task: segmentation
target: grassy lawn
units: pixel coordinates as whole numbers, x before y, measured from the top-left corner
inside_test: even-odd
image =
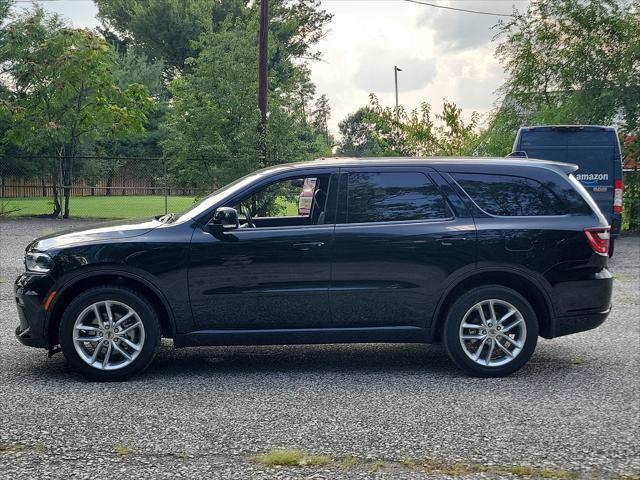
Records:
[[[116,219],[125,218],[147,217],[165,214],[164,196],[115,196],[74,197],[70,198],[70,209],[71,217],[78,218]],[[0,216],[7,215],[12,217],[46,215],[53,211],[53,203],[50,198],[37,197],[33,198],[14,198],[0,199]],[[168,212],[180,212],[186,209],[196,201],[194,197],[170,196],[167,203]],[[288,200],[282,197],[277,200],[280,215],[296,216],[298,212],[297,200]]]
[[[88,197],[71,197],[70,202],[70,213],[72,217],[79,217],[113,219],[155,216],[165,213],[164,196],[98,196]],[[8,216],[30,216],[51,214],[54,205],[50,198],[36,197],[34,198],[18,198],[0,199],[0,216],[3,212],[11,212]],[[168,212],[180,212],[190,206],[196,200],[192,197],[169,196],[168,201]]]

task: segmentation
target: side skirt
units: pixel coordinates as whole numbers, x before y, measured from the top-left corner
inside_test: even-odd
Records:
[[[351,343],[431,343],[433,337],[431,329],[409,326],[399,326],[395,327],[341,328],[284,329],[238,330],[201,330],[174,336],[174,346],[177,348],[199,346],[252,345],[320,344]]]

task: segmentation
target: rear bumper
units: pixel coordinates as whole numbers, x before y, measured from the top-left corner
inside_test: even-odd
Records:
[[[47,348],[49,347],[45,332],[45,312],[42,304],[43,298],[37,291],[31,288],[33,283],[38,284],[42,280],[42,276],[35,276],[27,274],[22,274],[16,281],[14,285],[14,291],[19,323],[15,331],[16,338],[23,344],[30,347]]]
[[[549,334],[544,336],[547,338],[553,338],[576,333],[593,329],[601,325],[606,319],[610,312],[610,307],[606,310],[601,312],[587,313],[576,315],[560,317],[555,318],[551,323],[548,333]]]
[[[591,274],[589,278],[558,283],[554,288],[554,303],[556,307],[556,314],[542,330],[541,335],[546,338],[553,338],[589,330],[597,327],[603,323],[610,314],[613,285],[613,278],[607,267]]]

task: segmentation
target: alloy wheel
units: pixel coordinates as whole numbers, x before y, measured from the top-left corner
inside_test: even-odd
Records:
[[[527,333],[525,320],[520,311],[512,304],[503,300],[495,299],[488,299],[477,303],[468,310],[464,316],[459,328],[459,338],[464,352],[471,360],[479,365],[487,367],[498,367],[507,364],[517,357],[525,345]]]
[[[115,370],[123,368],[135,361],[144,346],[145,336],[145,330],[142,320],[133,308],[121,302],[110,300],[106,300],[93,303],[83,310],[78,316],[74,324],[73,335],[73,343],[76,351],[82,360],[92,367],[101,370]]]

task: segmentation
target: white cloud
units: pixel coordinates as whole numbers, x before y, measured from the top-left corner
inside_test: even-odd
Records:
[[[390,92],[394,90],[393,66],[379,61],[380,59],[393,58],[402,71],[398,73],[404,89],[410,91],[419,89],[431,83],[436,73],[436,61],[432,58],[421,58],[413,56],[410,52],[399,52],[375,47],[364,50],[360,56],[354,80],[357,87],[371,92]]]
[[[426,28],[435,32],[434,41],[441,50],[457,51],[477,48],[490,42],[493,37],[498,31],[494,27],[503,17],[468,13],[443,9],[426,8],[417,18],[417,26]],[[504,14],[511,14],[513,7],[521,9],[526,7],[528,0],[479,0],[472,2],[452,2],[441,4],[458,8],[462,7],[470,10]]]

